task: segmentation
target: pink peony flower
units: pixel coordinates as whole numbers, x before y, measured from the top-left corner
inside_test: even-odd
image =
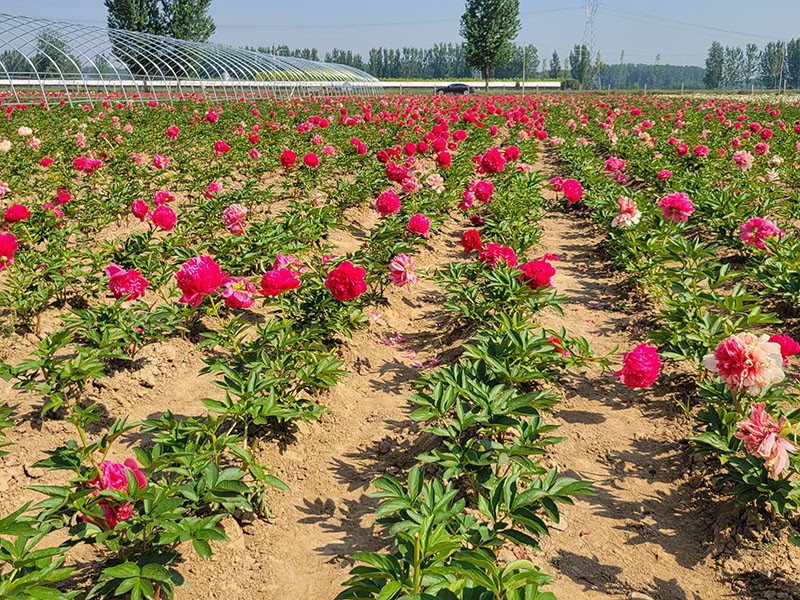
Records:
[[[438,167],[443,168],[450,168],[452,161],[452,156],[448,151],[443,151],[438,153],[435,160]]]
[[[631,351],[625,353],[623,357],[623,366],[621,370],[614,373],[613,377],[619,377],[620,381],[630,389],[639,388],[646,388],[652,386],[658,376],[662,362],[656,347],[645,344],[641,344]]]
[[[703,145],[699,145],[692,149],[693,155],[698,158],[707,157],[709,153],[709,149],[708,146]]]
[[[149,211],[149,208],[145,200],[141,199],[138,199],[132,203],[131,208],[131,213],[141,221],[144,221]]]
[[[433,173],[426,178],[426,184],[440,195],[444,190],[444,180],[442,176],[437,173]]]
[[[51,157],[47,156],[44,156],[40,161],[40,165],[45,168],[49,167],[54,161]]]
[[[257,291],[254,285],[245,278],[229,279],[225,284],[221,293],[227,307],[232,308],[246,309],[253,305],[254,301],[254,296]]]
[[[613,173],[615,172],[624,170],[626,166],[626,161],[620,158],[612,156],[605,161],[604,168],[605,171]]]
[[[4,213],[3,218],[6,223],[12,223],[27,220],[31,215],[30,211],[23,205],[19,204],[14,204],[9,206]]]
[[[667,195],[659,201],[658,205],[661,207],[664,218],[673,222],[688,221],[689,217],[695,210],[689,197],[686,193],[680,192],[676,192]]]
[[[781,230],[770,220],[757,217],[753,217],[740,226],[740,239],[748,245],[757,247],[761,249],[766,249],[766,240],[775,237],[779,239],[786,233]]]
[[[153,159],[153,166],[158,169],[163,169],[167,167],[169,163],[169,160],[167,156],[160,154],[154,154]]]
[[[292,255],[285,255],[278,253],[273,263],[273,269],[288,269],[299,276],[308,270],[300,259]]]
[[[754,153],[758,156],[762,156],[768,154],[770,150],[770,145],[764,142],[760,142],[755,145],[753,149]]]
[[[718,345],[712,353],[705,356],[703,360],[704,366],[711,371],[717,373],[724,384],[734,394],[745,392],[752,396],[758,396],[771,384],[782,381],[785,376],[782,369],[783,359],[780,344],[769,341],[768,335],[757,336],[746,332],[729,336]]]
[[[134,300],[144,295],[149,283],[142,275],[140,271],[133,269],[125,271],[116,264],[112,263],[105,269],[105,273],[109,278],[109,289],[116,300],[117,299]]]
[[[568,205],[571,205],[581,200],[583,193],[582,185],[576,179],[568,179],[563,182],[563,191],[567,200]]]
[[[394,190],[390,189],[380,194],[377,199],[374,206],[377,212],[384,217],[390,214],[395,214],[400,210],[401,204],[400,198]]]
[[[791,430],[791,426],[784,415],[777,421],[770,415],[766,411],[764,403],[753,403],[750,408],[750,417],[738,423],[738,431],[734,434],[736,438],[744,441],[746,451],[753,456],[764,459],[766,467],[770,469],[770,477],[777,480],[783,471],[787,469],[789,465],[788,453],[795,453],[798,448],[786,438]]]
[[[520,158],[521,152],[517,146],[512,145],[507,147],[506,147],[503,154],[504,158],[507,162],[514,162]]]
[[[57,188],[57,192],[56,196],[52,199],[52,203],[57,206],[63,206],[72,199],[72,195],[65,189],[61,187]]]
[[[795,355],[800,353],[800,344],[789,336],[776,334],[769,337],[769,342],[777,343],[780,347],[780,351],[783,358],[782,366],[784,367],[788,365],[788,357]]]
[[[474,250],[482,250],[482,244],[479,232],[475,229],[469,229],[462,234],[461,241],[462,246],[465,253],[469,253]]]
[[[180,133],[180,131],[178,127],[174,125],[172,125],[167,128],[166,132],[166,136],[171,140],[173,140],[173,141],[177,139]]]
[[[417,213],[411,217],[407,225],[407,229],[409,232],[417,234],[423,237],[426,237],[430,229],[431,223],[430,219],[421,213]]]
[[[389,276],[393,283],[399,287],[416,284],[419,280],[418,276],[414,273],[415,264],[412,258],[405,254],[398,254],[390,261],[389,266],[390,271]]]
[[[153,201],[156,206],[166,204],[175,200],[175,197],[167,191],[162,190],[154,193]]]
[[[235,203],[226,208],[223,213],[223,220],[228,230],[237,235],[242,235],[247,224],[245,218],[248,213],[248,209],[241,204]]]
[[[262,276],[260,294],[270,297],[279,296],[282,292],[300,288],[301,282],[297,273],[287,268],[274,268],[268,271]]]
[[[664,169],[658,172],[657,179],[661,181],[668,179],[672,177],[672,173],[669,169]]]
[[[494,191],[494,187],[493,182],[486,180],[472,182],[471,187],[473,187],[474,198],[484,203],[488,203]]]
[[[209,256],[202,255],[193,258],[183,264],[175,276],[179,288],[183,294],[179,301],[184,302],[195,308],[201,303],[204,296],[212,294],[220,288],[228,279],[217,263]]]
[[[213,148],[214,156],[220,157],[224,154],[230,151],[230,146],[223,140],[217,140],[214,144]]]
[[[329,290],[336,300],[343,301],[354,300],[367,291],[367,285],[365,280],[366,272],[364,268],[356,267],[349,261],[344,261],[336,268],[330,271],[325,282],[325,287]]]
[[[540,287],[551,286],[551,278],[556,272],[554,267],[549,263],[546,257],[542,259],[530,261],[519,266],[519,268],[522,273],[519,279],[532,289],[536,289]]]
[[[89,484],[96,489],[95,496],[102,490],[113,490],[129,492],[127,470],[133,474],[140,489],[146,487],[147,483],[145,476],[139,469],[135,459],[126,459],[123,464],[105,461],[100,466],[100,474]],[[114,529],[119,523],[129,519],[131,512],[131,502],[119,504],[109,498],[104,498],[98,501],[104,512],[105,524],[109,529]],[[102,524],[95,522],[96,526]]]
[[[223,188],[222,184],[219,182],[211,182],[207,187],[204,193],[205,198],[209,199],[213,199],[218,193],[222,192]]]
[[[480,250],[479,257],[479,261],[487,265],[491,269],[495,268],[500,262],[504,262],[508,267],[516,267],[518,263],[518,259],[513,249],[507,246],[491,242],[486,244],[484,248]]]
[[[750,169],[754,162],[755,158],[751,153],[744,150],[740,150],[733,153],[732,157],[736,165],[736,168],[743,171]]]
[[[10,192],[10,187],[6,183],[1,180],[0,181],[0,198],[3,198],[6,194]]]
[[[611,226],[614,227],[626,228],[636,224],[641,220],[641,213],[634,201],[624,196],[618,197],[619,213],[611,222]]]
[[[564,182],[563,178],[557,176],[550,179],[549,182],[552,186],[555,192],[559,192],[563,191],[563,186]]]
[[[411,194],[416,192],[421,189],[421,185],[416,177],[412,176],[407,176],[402,180],[401,184],[402,188],[402,192],[406,194]]]
[[[570,357],[570,352],[565,348],[562,340],[555,336],[551,336],[548,340],[548,343],[554,347],[556,351],[563,355],[565,357]]]
[[[150,215],[150,219],[155,226],[165,231],[172,231],[177,221],[177,217],[174,211],[170,207],[165,204],[157,205]]]
[[[17,239],[13,234],[8,233],[4,234],[0,234],[0,271],[4,270],[12,264],[14,260],[14,255],[18,247]]]

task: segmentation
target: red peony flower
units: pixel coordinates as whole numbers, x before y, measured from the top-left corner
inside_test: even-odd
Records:
[[[446,151],[442,151],[437,154],[436,159],[436,163],[438,167],[443,168],[450,168],[452,161],[452,157],[450,153]]]
[[[229,279],[217,263],[209,256],[197,256],[183,264],[175,276],[179,289],[184,293],[178,301],[185,302],[195,308],[200,304],[204,296],[212,294],[220,288]]]
[[[116,300],[117,299],[134,300],[144,295],[145,291],[149,284],[147,280],[142,276],[140,271],[132,269],[125,271],[117,265],[112,263],[104,270],[109,279],[109,289]]]
[[[72,195],[64,188],[59,187],[57,190],[57,195],[51,200],[53,205],[60,206],[64,205],[72,199]]]
[[[301,282],[297,273],[287,268],[275,268],[267,272],[262,276],[260,294],[270,297],[275,297],[286,291],[300,288]]]
[[[311,152],[304,155],[302,159],[303,164],[312,169],[316,169],[319,165],[319,158],[315,153]]]
[[[282,166],[287,169],[292,167],[295,165],[297,157],[296,153],[289,149],[285,149],[280,155],[280,161]]]
[[[633,350],[625,353],[623,359],[623,366],[621,370],[614,373],[613,377],[619,377],[620,381],[630,389],[637,388],[646,388],[652,386],[658,377],[662,362],[656,347],[645,344],[641,344]]]
[[[51,165],[54,161],[53,159],[47,156],[44,156],[40,161],[40,165],[45,168]]]
[[[541,260],[533,260],[518,266],[522,274],[519,279],[525,283],[529,288],[534,289],[551,285],[551,278],[556,272],[554,267],[544,259]]]
[[[215,155],[219,157],[226,153],[230,151],[230,146],[223,140],[217,140],[214,144],[213,150]]]
[[[506,161],[503,155],[498,147],[492,147],[485,152],[480,158],[478,171],[484,173],[496,173],[504,170]]]
[[[462,234],[461,243],[465,253],[468,253],[474,250],[481,250],[483,246],[481,241],[480,234],[477,229],[469,229]]]
[[[349,261],[345,261],[336,268],[329,272],[328,276],[325,282],[325,286],[338,301],[346,301],[355,299],[367,291],[367,285],[365,280],[366,272],[363,268],[356,267]]]
[[[5,222],[9,223],[27,220],[31,215],[30,211],[23,205],[19,204],[13,204],[6,209],[3,217]]]

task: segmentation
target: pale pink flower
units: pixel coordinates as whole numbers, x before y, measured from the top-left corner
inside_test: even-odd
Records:
[[[765,411],[765,403],[753,403],[750,408],[750,417],[738,423],[738,431],[734,434],[736,438],[744,441],[746,451],[752,455],[764,459],[765,466],[769,468],[771,478],[778,479],[783,471],[789,467],[788,453],[796,453],[797,447],[785,437],[791,432],[791,426],[784,415],[777,421]]]
[[[736,165],[736,168],[743,171],[750,169],[755,159],[755,157],[749,152],[745,150],[740,150],[733,153],[732,157]]]
[[[390,271],[389,276],[394,284],[399,287],[416,284],[419,280],[414,271],[415,267],[415,263],[411,257],[405,254],[398,254],[390,261],[389,265]]]
[[[634,201],[624,196],[618,197],[619,213],[611,222],[611,226],[614,227],[626,228],[636,224],[641,220],[641,212]]]
[[[9,187],[6,183],[1,180],[0,181],[0,198],[1,198],[10,191]]]
[[[38,150],[41,146],[41,141],[39,138],[35,137],[30,137],[32,138],[29,138],[27,143],[28,147],[29,147],[34,150]]]
[[[704,366],[711,371],[717,373],[725,386],[735,394],[745,392],[752,396],[760,396],[769,385],[782,381],[785,376],[782,367],[783,359],[780,345],[769,341],[769,336],[765,335],[757,337],[749,332],[732,335],[721,342],[712,353],[705,356],[703,360]]]
[[[75,137],[76,139],[76,146],[79,148],[84,148],[86,144],[86,136],[82,132],[78,132]]]
[[[0,153],[8,153],[11,149],[13,145],[11,141],[6,139],[2,139],[4,140],[0,140]]]
[[[445,189],[443,177],[439,173],[435,173],[430,175],[426,179],[426,184],[435,191],[440,195]]]
[[[299,258],[293,255],[285,255],[278,253],[273,263],[272,270],[287,269],[297,276],[299,276],[308,271],[308,269]]]
[[[31,136],[33,132],[31,128],[27,126],[22,126],[20,127],[19,127],[17,132],[20,137],[24,137]]]

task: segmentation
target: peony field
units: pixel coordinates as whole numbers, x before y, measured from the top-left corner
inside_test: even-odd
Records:
[[[776,600],[800,598],[800,101],[791,96],[610,94],[312,96],[276,99],[96,95],[73,105],[51,91],[48,103],[6,104],[0,130],[0,599],[447,600]]]

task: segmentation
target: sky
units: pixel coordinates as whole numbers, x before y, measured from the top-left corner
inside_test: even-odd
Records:
[[[401,48],[405,46],[428,47],[437,42],[460,43],[459,24],[465,0],[404,0],[397,2],[378,0],[303,0],[298,2],[259,0],[213,0],[210,11],[218,28],[210,41],[237,46],[267,46],[285,44],[292,48],[317,47],[321,55],[335,47],[356,52],[366,58],[371,47]],[[653,63],[659,53],[661,64],[703,65],[712,41],[739,47],[751,42],[761,47],[768,42],[800,37],[800,0],[769,0],[763,3],[750,0],[599,0],[595,21],[595,48],[605,63],[617,64],[623,50],[626,62]],[[515,42],[537,46],[540,58],[549,58],[555,49],[563,62],[573,45],[583,41],[586,19],[584,0],[553,0],[546,2],[520,0],[521,30]],[[100,25],[105,25],[106,13],[103,0],[0,0],[0,13]]]

